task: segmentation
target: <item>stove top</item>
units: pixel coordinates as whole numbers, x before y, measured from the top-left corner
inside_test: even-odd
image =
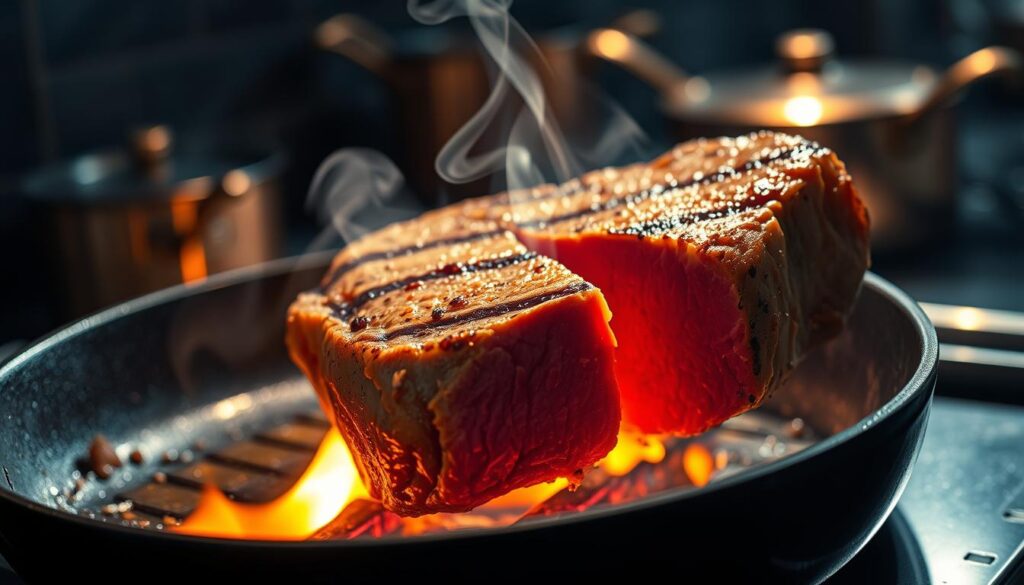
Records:
[[[1024,582],[1024,411],[1024,407],[984,403],[939,397],[935,401],[923,446],[908,486],[897,508],[868,545],[845,567],[827,582],[831,585],[858,584],[998,584]],[[0,557],[0,585],[22,584]]]
[[[896,510],[864,550],[830,580],[830,584],[877,583],[954,584],[959,585],[1016,583],[1024,580],[1024,411],[1022,407],[936,397],[923,446],[908,486]]]

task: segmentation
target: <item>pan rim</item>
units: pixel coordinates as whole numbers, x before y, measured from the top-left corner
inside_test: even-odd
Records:
[[[153,538],[160,542],[251,548],[261,550],[271,548],[350,548],[383,547],[396,548],[408,545],[444,542],[484,536],[501,536],[604,519],[707,496],[751,482],[822,456],[893,417],[896,413],[909,408],[922,393],[930,391],[936,375],[939,348],[935,329],[923,311],[912,298],[892,283],[869,271],[865,273],[862,288],[869,288],[893,303],[910,321],[920,342],[920,357],[916,370],[900,390],[886,403],[851,426],[797,453],[720,480],[698,490],[670,490],[611,507],[558,516],[497,528],[470,529],[413,536],[390,536],[361,540],[328,541],[247,539],[189,535],[167,531],[146,530],[85,517],[63,510],[47,506],[12,491],[5,485],[0,485],[0,497],[12,503],[63,521],[78,523],[84,526],[117,531],[141,538]],[[65,340],[118,318],[169,302],[233,286],[249,283],[326,263],[337,251],[330,250],[280,259],[215,275],[198,283],[177,285],[105,309],[77,321],[41,338],[0,366],[0,381],[33,356]]]

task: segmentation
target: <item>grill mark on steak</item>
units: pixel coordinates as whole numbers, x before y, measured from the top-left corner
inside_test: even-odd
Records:
[[[421,274],[400,279],[366,290],[351,301],[332,302],[330,306],[339,318],[346,318],[366,303],[385,294],[419,283],[453,276],[503,268],[534,259],[539,256],[534,252],[525,252],[520,254],[501,256],[470,263],[463,263],[449,264],[437,269]]]
[[[556,299],[591,290],[594,286],[582,280],[557,290],[514,301],[482,307],[461,313],[427,322],[422,322],[372,335],[356,341],[389,341],[399,337],[412,336],[434,329],[482,320],[524,310]]]
[[[624,227],[610,227],[607,234],[629,236],[635,236],[639,238],[647,238],[674,231],[692,223],[725,217],[758,207],[760,204],[748,200],[739,205],[725,205],[721,207],[696,211],[686,211],[672,215],[650,219]]]
[[[763,202],[755,201],[753,197],[743,199],[742,203],[728,202],[724,206],[696,211],[690,210],[632,224],[624,228],[611,228],[607,230],[609,234],[618,235],[631,235],[639,237],[652,237],[672,231],[681,229],[688,225],[704,221],[729,217],[762,206]]]
[[[788,148],[778,148],[768,156],[750,160],[738,167],[723,167],[714,173],[696,178],[696,175],[685,181],[657,191],[651,189],[610,199],[602,203],[579,210],[547,218],[528,221],[517,224],[520,228],[539,228],[577,219],[617,208],[627,204],[640,202],[654,197],[669,196],[683,189],[695,186],[719,183],[725,180],[782,160],[793,160],[801,157],[812,156],[823,150],[817,143],[807,142],[799,146]],[[702,213],[693,215],[686,223],[693,223],[707,218]],[[722,210],[708,210],[709,213],[717,213]],[[755,206],[756,202],[745,202],[750,206]]]
[[[319,289],[321,293],[328,289],[349,271],[365,263],[380,260],[386,260],[415,253],[420,251],[444,246],[453,245],[499,236],[507,230],[501,229],[495,229],[460,236],[429,241],[410,246],[377,252],[368,253],[340,265],[328,273]]]

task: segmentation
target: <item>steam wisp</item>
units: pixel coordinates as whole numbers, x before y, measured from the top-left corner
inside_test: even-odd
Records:
[[[467,17],[489,60],[496,68],[495,82],[486,103],[446,144],[437,155],[435,166],[438,174],[449,182],[462,183],[504,171],[507,190],[511,192],[547,182],[561,183],[579,175],[586,169],[611,164],[627,154],[639,159],[646,154],[645,137],[635,122],[616,105],[593,89],[580,97],[590,103],[578,105],[595,113],[591,128],[600,128],[596,136],[578,137],[595,145],[592,149],[573,147],[575,137],[564,134],[547,101],[543,85],[533,67],[549,67],[540,48],[510,13],[511,0],[436,0],[432,2],[409,0],[408,11],[415,20],[430,25],[436,25],[457,17]],[[481,140],[488,129],[502,121],[502,114],[513,108],[512,123],[506,142],[502,146],[474,154],[483,147]]]
[[[318,249],[336,233],[347,242],[353,241],[373,230],[393,222],[414,216],[422,210],[406,201],[399,201],[405,182],[402,173],[388,157],[378,151],[366,148],[344,148],[333,153],[322,162],[314,176],[307,197],[307,206],[328,229],[315,240],[311,248]]]

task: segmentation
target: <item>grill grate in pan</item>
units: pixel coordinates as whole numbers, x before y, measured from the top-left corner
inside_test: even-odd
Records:
[[[280,496],[292,486],[309,464],[330,426],[326,418],[319,412],[305,412],[295,416],[290,422],[257,432],[249,439],[237,441],[193,461],[171,458],[177,460],[166,464],[144,485],[116,493],[111,503],[103,505],[96,512],[108,516],[115,516],[137,527],[159,529],[187,518],[198,504],[204,485],[212,483],[233,500],[250,503],[268,502]]]
[[[409,522],[383,509],[378,502],[361,499],[351,502],[340,515],[310,538],[317,540],[337,540],[401,534],[415,524],[417,534],[466,528],[526,523],[542,518],[625,502],[665,490],[699,487],[686,466],[689,451],[698,451],[711,465],[708,479],[712,481],[802,450],[817,440],[800,419],[789,419],[759,410],[735,418],[696,438],[667,438],[665,459],[657,463],[642,463],[625,476],[612,476],[597,468],[587,474],[578,489],[562,491],[530,509],[476,511],[466,514],[438,514]],[[269,502],[288,491],[308,466],[331,425],[321,412],[301,412],[286,423],[263,429],[193,461],[169,462],[144,485],[117,493],[110,503],[103,505],[100,512],[141,528],[160,529],[188,518],[198,503],[204,485],[212,483],[233,500],[251,503]]]

